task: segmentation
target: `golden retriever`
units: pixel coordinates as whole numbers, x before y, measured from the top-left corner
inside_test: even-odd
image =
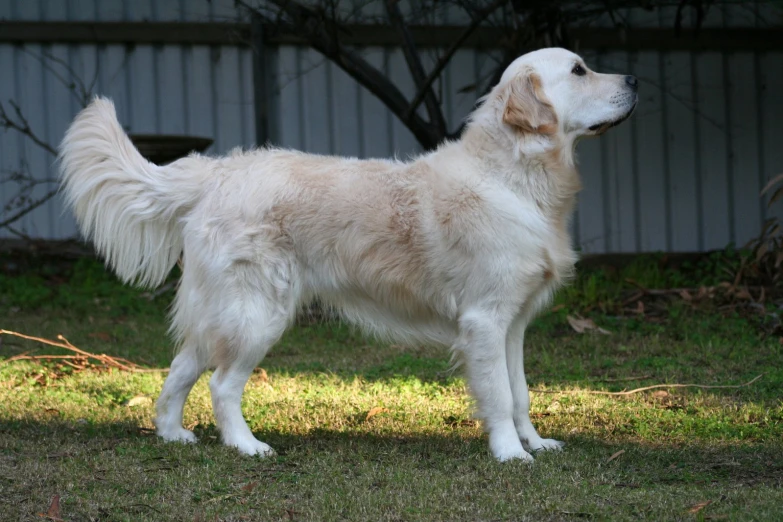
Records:
[[[183,406],[191,388],[205,369],[215,368],[210,383],[214,412],[223,442],[247,454],[271,455],[273,449],[255,438],[243,418],[240,403],[246,381],[259,362],[292,323],[299,308],[317,298],[348,320],[379,336],[414,343],[436,343],[449,347],[465,365],[467,377],[495,459],[533,459],[528,451],[561,448],[562,442],[540,438],[529,417],[529,394],[523,367],[523,339],[526,326],[572,271],[576,258],[569,235],[569,221],[580,184],[573,151],[580,137],[599,134],[629,117],[638,101],[635,77],[594,73],[577,54],[552,47],[516,58],[470,118],[462,137],[407,162],[329,157],[267,147],[216,158],[194,154],[164,167],[151,164],[139,154],[118,123],[112,102],[98,97],[75,118],[61,146],[62,187],[82,230],[123,280],[149,286],[159,285],[182,254],[185,265],[174,305],[172,329],[180,346],[157,403],[156,432],[167,441],[196,441],[193,433],[182,427]]]

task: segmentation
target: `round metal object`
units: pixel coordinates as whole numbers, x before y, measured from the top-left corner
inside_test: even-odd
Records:
[[[191,152],[203,152],[213,143],[213,139],[193,136],[164,135],[142,134],[134,134],[129,136],[132,142],[146,159],[156,164],[160,165],[168,163],[180,158],[184,157]]]

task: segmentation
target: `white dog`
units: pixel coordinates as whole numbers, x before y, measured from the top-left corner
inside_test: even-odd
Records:
[[[541,438],[530,421],[528,389],[523,368],[523,339],[526,326],[572,271],[576,259],[567,229],[580,183],[573,152],[578,138],[599,134],[629,117],[637,102],[637,80],[630,76],[598,74],[589,70],[579,56],[562,49],[542,49],[516,59],[470,119],[461,139],[407,162],[319,156],[281,149],[261,149],[215,158],[193,155],[162,167],[145,161],[119,126],[112,103],[99,97],[76,117],[61,146],[62,184],[82,230],[123,280],[150,286],[159,285],[182,254],[185,266],[175,301],[172,327],[180,347],[157,404],[156,432],[168,441],[196,441],[193,433],[182,427],[183,406],[191,388],[205,368],[216,368],[210,382],[214,414],[224,442],[247,454],[271,455],[273,449],[253,436],[242,415],[240,401],[247,378],[295,318],[298,308],[317,299],[341,313],[344,318],[384,337],[415,343],[437,343],[450,347],[466,366],[467,378],[489,437],[491,453],[499,460],[532,459],[528,451],[559,448],[563,443]]]

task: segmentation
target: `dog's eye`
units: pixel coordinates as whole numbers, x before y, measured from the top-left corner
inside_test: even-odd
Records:
[[[572,70],[572,74],[574,74],[578,76],[582,76],[586,75],[586,71],[580,64],[576,64]]]

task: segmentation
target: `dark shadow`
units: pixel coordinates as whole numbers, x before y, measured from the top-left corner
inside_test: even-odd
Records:
[[[589,436],[553,433],[567,443],[563,452],[535,454],[538,461],[554,463],[564,471],[578,469],[600,469],[608,487],[635,489],[651,484],[687,484],[707,482],[717,485],[766,485],[778,488],[783,487],[783,455],[780,444],[730,444],[712,443],[674,444],[661,441],[655,444],[626,441],[609,442]],[[235,451],[220,444],[215,425],[195,428],[200,442],[190,445],[165,443],[151,432],[130,423],[79,424],[59,421],[19,420],[4,420],[0,421],[1,452],[6,460],[57,460],[88,455],[92,458],[104,452],[120,454],[133,450],[142,464],[161,471],[155,461],[164,459],[182,464],[196,464],[204,459],[241,458]],[[284,471],[296,462],[302,462],[320,454],[337,455],[350,470],[351,463],[375,461],[382,465],[399,466],[401,462],[416,468],[447,468],[458,462],[492,463],[485,436],[456,426],[451,434],[419,435],[372,434],[315,429],[304,435],[293,435],[272,430],[254,432],[258,438],[270,444],[278,453],[279,458],[265,459],[246,458],[251,470],[256,462],[266,469]],[[606,461],[619,450],[623,452],[613,465]],[[33,446],[36,453],[28,452]]]

